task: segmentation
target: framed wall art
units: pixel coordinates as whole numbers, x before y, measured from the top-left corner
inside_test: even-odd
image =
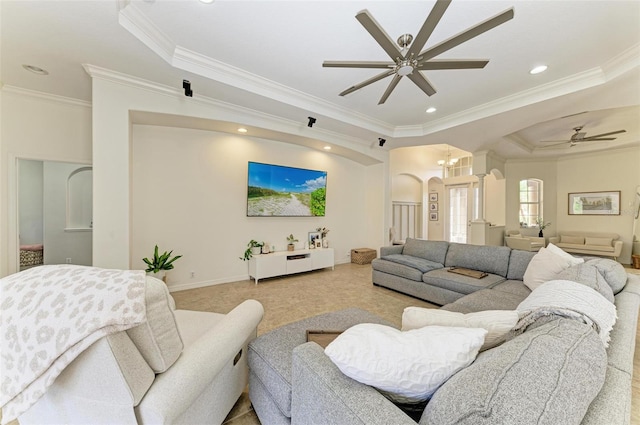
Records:
[[[438,212],[430,212],[429,215],[429,220],[432,221],[438,221]]]
[[[438,193],[430,193],[429,196],[429,202],[438,202]]]
[[[431,202],[429,205],[429,211],[438,211],[438,203],[434,202]]]
[[[620,215],[620,191],[609,191],[607,192],[592,192],[568,193],[568,215]]]

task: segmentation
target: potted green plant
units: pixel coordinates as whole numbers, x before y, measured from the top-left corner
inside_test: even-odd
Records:
[[[245,251],[243,255],[243,257],[239,257],[240,259],[244,261],[248,261],[253,255],[260,254],[262,248],[264,244],[264,242],[259,242],[255,240],[251,239],[247,245],[247,249]]]
[[[536,219],[536,223],[539,228],[539,237],[544,237],[543,232],[544,229],[550,225],[551,225],[551,222],[549,222],[545,223],[542,217],[539,217]]]
[[[143,260],[147,266],[145,271],[149,274],[164,281],[165,281],[166,277],[166,271],[174,268],[173,262],[182,257],[182,255],[178,255],[171,257],[173,251],[165,252],[159,255],[159,250],[157,245],[155,245],[154,254],[151,260],[145,257]]]
[[[288,251],[294,251],[295,247],[295,242],[298,242],[298,238],[297,240],[293,235],[294,234],[290,234],[287,238],[288,245],[287,246]]]

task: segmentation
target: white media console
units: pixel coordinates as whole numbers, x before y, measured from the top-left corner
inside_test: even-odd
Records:
[[[267,254],[253,255],[249,261],[249,276],[255,279],[257,285],[259,280],[265,278],[309,271],[329,267],[334,268],[334,248],[318,248],[316,249],[307,249],[291,251],[279,251]]]

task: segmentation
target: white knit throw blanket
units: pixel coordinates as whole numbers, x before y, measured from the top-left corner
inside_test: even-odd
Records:
[[[617,319],[616,307],[599,293],[593,289],[575,282],[566,280],[555,280],[546,282],[534,290],[517,308],[520,319],[512,331],[517,334],[522,332],[539,318],[547,316],[559,316],[581,321],[593,327],[603,341],[605,347],[608,347],[609,335]]]
[[[146,319],[145,294],[145,276],[143,271],[110,270],[91,267],[68,265],[51,265],[32,268],[0,279],[0,377],[0,402],[3,425],[18,417],[36,402],[64,369],[84,350],[99,339],[109,334],[128,329],[143,323]]]

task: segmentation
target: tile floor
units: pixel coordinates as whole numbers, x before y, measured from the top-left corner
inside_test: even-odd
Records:
[[[403,309],[408,306],[438,307],[429,303],[371,284],[371,265],[342,264],[336,266],[334,270],[328,269],[280,278],[265,279],[257,286],[251,281],[244,281],[172,293],[179,308],[226,313],[245,299],[255,299],[261,302],[265,309],[265,316],[258,328],[258,336],[285,324],[322,313],[350,307],[358,307],[372,312],[400,326]],[[245,392],[227,418],[225,425],[261,425]],[[640,376],[634,373],[633,384],[633,396],[631,424],[640,424]],[[640,367],[640,338],[637,338],[634,365]],[[640,270],[629,269],[629,272],[640,274]]]

